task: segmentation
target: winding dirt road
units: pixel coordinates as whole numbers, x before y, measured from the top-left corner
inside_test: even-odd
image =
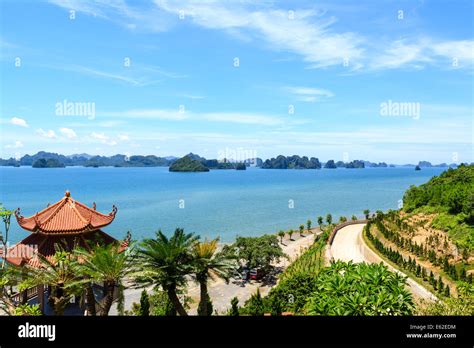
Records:
[[[398,273],[404,276],[407,276],[400,271],[394,268],[383,260],[365,244],[362,236],[362,232],[365,224],[355,224],[344,227],[337,232],[332,244],[329,249],[329,256],[337,260],[345,261],[346,262],[351,260],[356,263],[362,262],[375,263],[383,262],[390,270]],[[408,287],[415,297],[428,300],[436,300],[437,298],[428,290],[410,278],[407,278]]]

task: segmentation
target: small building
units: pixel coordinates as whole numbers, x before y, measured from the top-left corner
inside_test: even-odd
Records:
[[[95,202],[91,208],[73,199],[67,190],[64,197],[56,203],[49,205],[43,210],[29,217],[22,216],[19,208],[14,212],[19,226],[32,233],[29,236],[8,249],[5,259],[8,263],[18,266],[28,265],[34,267],[40,267],[41,263],[37,255],[40,254],[49,260],[53,257],[56,251],[56,245],[60,245],[64,251],[70,251],[77,247],[89,248],[91,244],[107,245],[113,243],[120,243],[120,247],[124,250],[128,247],[130,236],[120,242],[100,229],[112,223],[118,210],[114,205],[109,215],[97,212]],[[40,309],[44,312],[44,286],[24,291],[16,296],[16,300],[22,303],[28,302],[35,297],[38,298],[35,302],[40,304]]]

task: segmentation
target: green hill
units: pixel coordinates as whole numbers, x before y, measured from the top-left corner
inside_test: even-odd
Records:
[[[460,246],[467,247],[472,250],[474,247],[474,165],[461,165],[456,169],[449,169],[438,176],[434,177],[424,184],[417,187],[413,186],[405,192],[403,210],[408,213],[424,212],[427,213],[436,213],[437,215],[432,224],[434,228],[441,229],[449,233],[450,237]]]

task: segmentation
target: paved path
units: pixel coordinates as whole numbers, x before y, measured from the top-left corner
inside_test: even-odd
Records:
[[[365,224],[356,224],[344,227],[337,232],[330,249],[330,254],[335,260],[359,262],[378,263],[383,262],[392,271],[396,272],[406,277],[406,275],[393,267],[380,258],[377,254],[368,247],[363,240],[362,233]],[[410,278],[407,278],[408,287],[415,297],[425,299],[434,300],[438,299],[433,294],[421,285]]]

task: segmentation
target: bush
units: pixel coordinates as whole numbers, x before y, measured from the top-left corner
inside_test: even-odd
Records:
[[[310,273],[299,272],[289,277],[282,281],[275,287],[271,290],[267,297],[264,298],[265,308],[274,315],[280,315],[282,312],[287,311],[295,313],[299,312],[304,307],[307,297],[314,291],[315,275]]]
[[[415,307],[411,295],[405,288],[406,280],[397,273],[390,272],[387,267],[382,264],[370,264],[362,263],[356,264],[339,262],[332,263],[330,267],[322,269],[316,279],[313,292],[309,298],[304,308],[305,313],[311,315],[412,315]]]
[[[245,314],[253,316],[263,316],[265,312],[265,308],[263,300],[260,293],[259,289],[258,288],[256,293],[251,295],[250,299],[245,302]]]

